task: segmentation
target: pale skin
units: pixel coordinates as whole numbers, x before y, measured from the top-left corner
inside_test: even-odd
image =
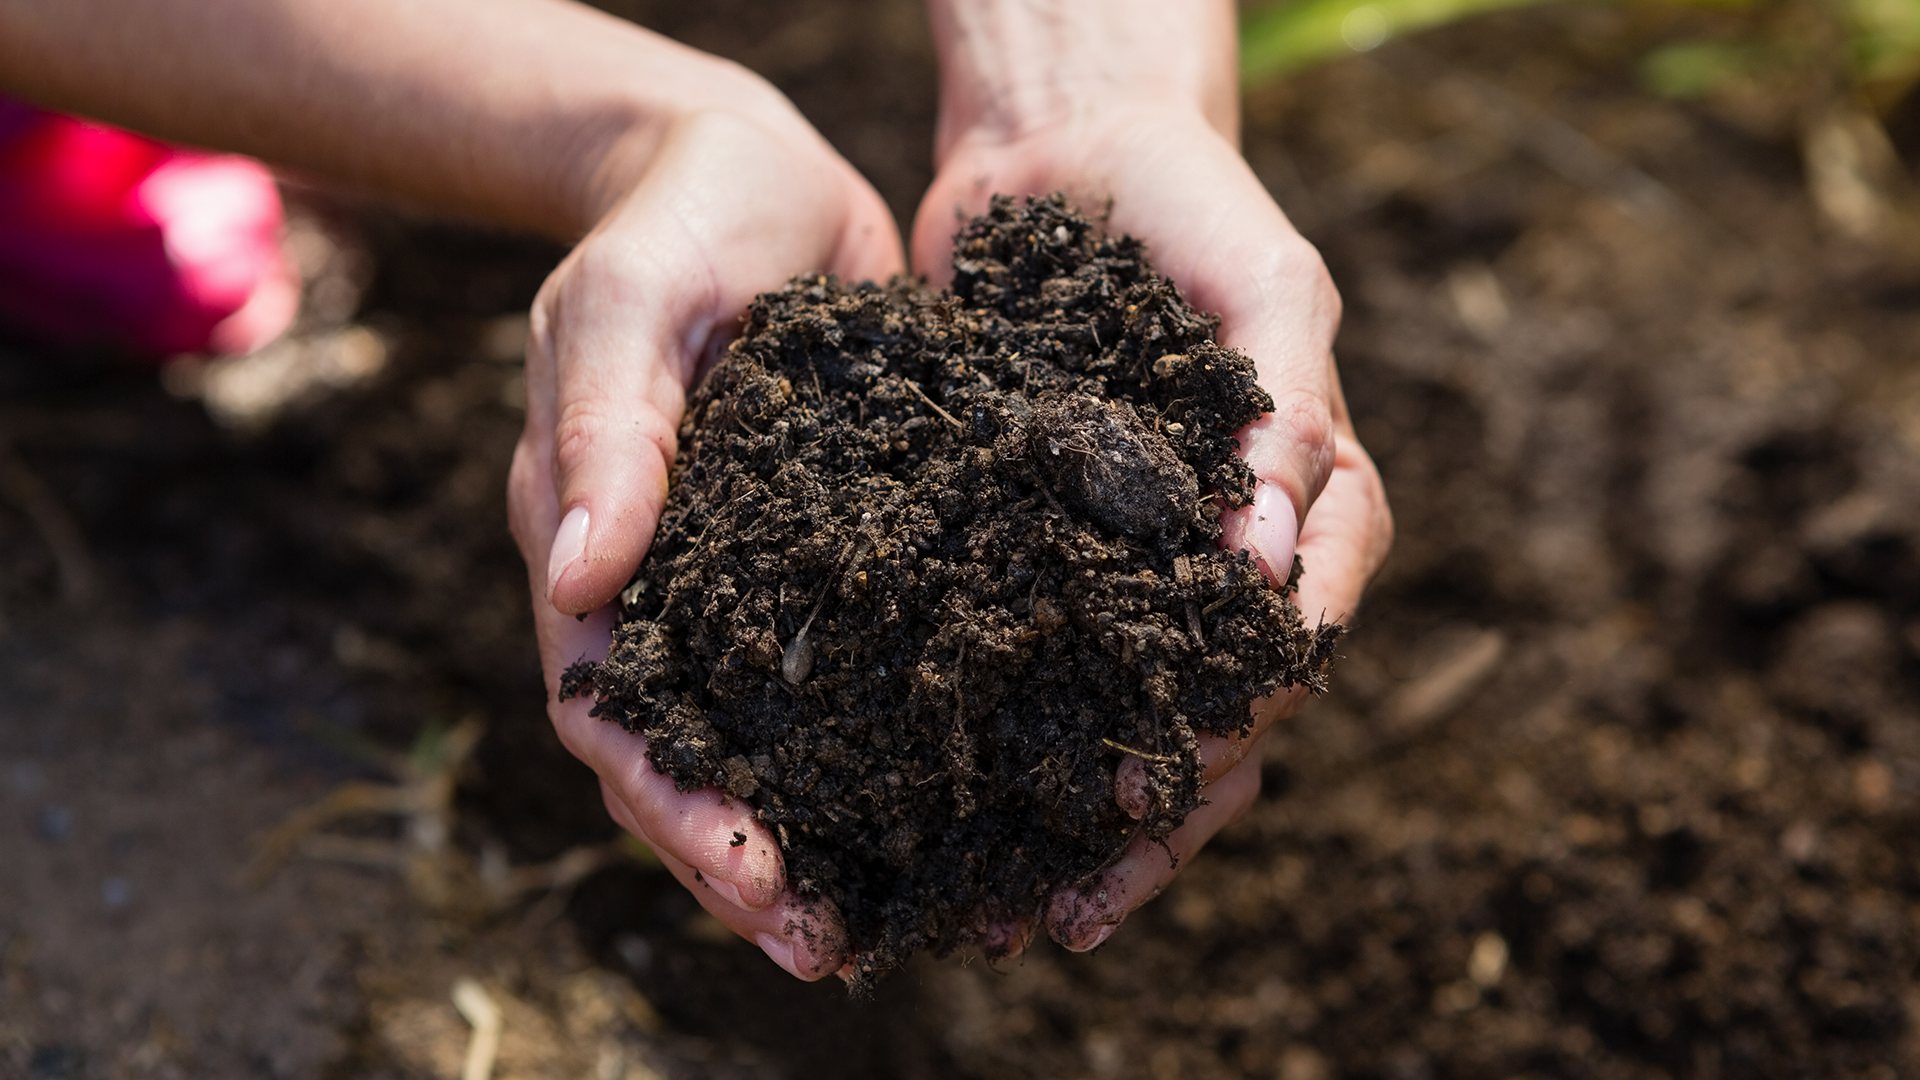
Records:
[[[644,556],[661,508],[686,388],[752,296],[806,270],[877,279],[905,268],[902,245],[882,200],[775,89],[747,71],[565,0],[0,0],[0,91],[184,142],[251,154],[288,168],[450,212],[539,231],[578,244],[544,286],[532,311],[527,422],[509,477],[511,526],[527,562],[551,717],[564,744],[598,773],[609,813],[653,848],[706,909],[800,979],[822,978],[847,962],[836,913],[787,889],[777,845],[745,805],[710,791],[680,793],[646,762],[644,741],[553,696],[561,670],[604,653],[612,627],[609,603]],[[1228,540],[1283,568],[1296,546],[1309,567],[1298,600],[1310,617],[1345,618],[1387,550],[1392,526],[1376,473],[1353,435],[1330,355],[1340,305],[1321,264],[1238,157],[1233,5],[1223,0],[928,0],[943,68],[937,175],[914,226],[912,266],[940,280],[957,214],[981,210],[990,194],[1070,190],[1089,206],[1113,205],[1112,228],[1146,238],[1156,261],[1200,307],[1222,314],[1222,341],[1251,354],[1278,408],[1242,434],[1243,451],[1261,481],[1254,505],[1229,522]],[[1175,868],[1258,797],[1258,737],[1300,702],[1292,692],[1261,703],[1251,737],[1207,743],[1208,803],[1161,847],[1140,844],[1090,888],[1054,897],[1045,929],[1069,948],[1089,949],[1170,880]],[[1035,927],[1000,928],[1016,949]],[[1124,767],[1118,785],[1123,806],[1136,794]]]

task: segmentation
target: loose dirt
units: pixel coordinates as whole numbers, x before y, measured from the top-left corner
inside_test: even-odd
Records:
[[[710,920],[669,874],[637,864],[595,874],[529,942],[522,914],[467,928],[421,913],[391,871],[293,860],[264,894],[232,884],[256,834],[364,766],[308,733],[328,730],[403,749],[430,720],[488,719],[453,846],[526,864],[612,833],[589,773],[563,752],[544,717],[522,565],[504,531],[503,479],[521,421],[518,365],[498,343],[561,251],[357,210],[377,272],[360,317],[393,334],[393,358],[378,380],[292,411],[268,432],[239,438],[140,375],[87,370],[15,348],[0,354],[0,420],[16,460],[53,490],[86,539],[102,587],[93,606],[67,606],[46,540],[12,501],[0,518],[0,1078],[458,1076],[468,1028],[447,998],[455,977],[479,978],[508,1005],[499,1080],[551,1076],[997,1078],[1890,1078],[1920,1073],[1920,367],[1920,279],[1898,254],[1833,234],[1813,209],[1792,132],[1735,107],[1655,101],[1636,82],[1649,47],[1713,31],[1720,16],[1635,5],[1534,8],[1379,47],[1247,97],[1244,148],[1254,168],[1328,260],[1348,306],[1337,350],[1357,428],[1380,465],[1399,528],[1394,551],[1343,643],[1336,685],[1265,740],[1262,799],[1094,954],[1039,947],[1000,965],[915,958],[868,1003],[792,978]],[[935,77],[917,0],[633,2],[622,13],[770,75],[906,216],[927,183]],[[1668,188],[1683,208],[1663,224],[1551,152],[1567,128]],[[654,1030],[598,1028],[575,983],[615,975],[658,1012]],[[1920,129],[1895,128],[1909,168],[1920,166]]]
[[[713,785],[749,802],[778,837],[794,886],[834,904],[847,924],[861,987],[923,947],[943,953],[1038,915],[1054,889],[1082,884],[1117,858],[1137,833],[1164,839],[1201,802],[1198,734],[1246,731],[1255,699],[1286,685],[1322,688],[1339,626],[1311,626],[1248,556],[1219,549],[1221,510],[1251,501],[1253,474],[1234,454],[1233,433],[1272,407],[1247,357],[1213,343],[1217,320],[1193,310],[1132,238],[1106,236],[1056,196],[1018,206],[1004,196],[958,234],[951,291],[901,278],[886,286],[805,277],[754,302],[743,332],[692,399],[655,547],[621,600],[622,623],[606,661],[574,666],[562,693],[592,687],[597,713],[647,736],[654,765],[686,789]],[[1142,761],[1145,787],[1131,815],[1116,798],[1115,771],[1127,756]]]

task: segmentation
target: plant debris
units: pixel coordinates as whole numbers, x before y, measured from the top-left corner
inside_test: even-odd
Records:
[[[1217,319],[1193,310],[1132,237],[1108,237],[1058,195],[1020,205],[1002,196],[957,236],[950,291],[901,278],[884,285],[805,276],[752,303],[743,332],[693,396],[680,435],[682,449],[653,548],[620,601],[620,624],[607,660],[570,668],[562,693],[593,692],[598,714],[647,736],[652,764],[687,790],[712,785],[749,802],[780,841],[792,885],[834,903],[844,919],[862,986],[921,949],[992,948],[991,928],[1038,916],[1051,892],[1083,883],[1116,860],[1137,833],[1161,840],[1201,803],[1198,734],[1246,731],[1255,699],[1294,684],[1321,691],[1340,626],[1307,627],[1289,597],[1302,568],[1296,558],[1285,590],[1274,590],[1248,555],[1219,550],[1221,511],[1249,503],[1255,478],[1234,453],[1233,433],[1272,407],[1246,356],[1213,343]],[[1129,755],[1145,765],[1149,809],[1137,820],[1115,801],[1115,770]]]

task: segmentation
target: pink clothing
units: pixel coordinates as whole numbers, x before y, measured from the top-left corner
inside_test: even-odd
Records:
[[[65,347],[115,347],[150,359],[183,353],[245,353],[283,333],[298,308],[298,283],[278,246],[284,211],[268,169],[251,159],[181,150],[128,132],[0,99],[0,326]]]

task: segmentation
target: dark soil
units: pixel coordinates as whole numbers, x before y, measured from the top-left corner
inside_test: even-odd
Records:
[[[1647,48],[1713,31],[1722,16],[1642,4],[1516,11],[1347,58],[1247,97],[1244,150],[1262,179],[1328,260],[1348,307],[1337,350],[1357,427],[1380,466],[1399,526],[1396,547],[1345,639],[1336,684],[1265,740],[1262,799],[1094,954],[1038,947],[1000,966],[915,958],[869,1002],[796,981],[714,923],[669,874],[634,863],[595,874],[551,924],[519,912],[475,928],[423,913],[390,871],[297,859],[262,893],[232,884],[259,831],[347,775],[381,776],[306,734],[327,729],[403,749],[428,721],[489,720],[450,848],[530,862],[612,833],[588,773],[563,752],[545,719],[523,568],[505,532],[502,487],[524,396],[495,320],[522,315],[560,250],[356,209],[376,273],[360,316],[393,335],[394,355],[379,379],[296,409],[252,438],[223,431],[146,375],[82,369],[21,349],[0,349],[0,416],[14,460],[53,492],[85,541],[101,585],[91,605],[63,603],[55,553],[13,496],[0,516],[0,1077],[457,1077],[470,1030],[448,999],[455,977],[481,978],[508,1009],[498,1080],[568,1077],[1273,1080],[1626,1080],[1920,1076],[1920,334],[1920,280],[1906,256],[1827,230],[1810,200],[1793,131],[1742,102],[1677,104],[1648,97],[1635,75]],[[919,0],[629,0],[623,14],[768,73],[907,215],[928,182],[934,79]],[[1566,132],[1668,189],[1678,206],[1649,224],[1602,170],[1566,170]],[[1910,167],[1920,164],[1920,131],[1895,131]]]
[[[1233,433],[1272,407],[1247,357],[1212,343],[1218,321],[1193,310],[1132,238],[1104,236],[1056,195],[1018,207],[1004,196],[958,234],[951,291],[901,279],[885,287],[806,277],[753,303],[744,330],[692,399],[656,544],[621,600],[622,620],[606,662],[575,665],[564,693],[591,683],[597,713],[647,736],[653,765],[686,789],[713,785],[749,802],[777,836],[797,890],[832,901],[844,918],[862,985],[924,947],[942,953],[1038,914],[1054,889],[1081,885],[1116,859],[1138,832],[1162,840],[1201,802],[1198,734],[1245,732],[1254,700],[1287,685],[1321,688],[1339,626],[1310,627],[1249,557],[1219,550],[1221,509],[1251,500],[1253,474],[1233,453]],[[1115,800],[1115,769],[1128,754],[1146,764],[1145,812],[1132,816]]]

